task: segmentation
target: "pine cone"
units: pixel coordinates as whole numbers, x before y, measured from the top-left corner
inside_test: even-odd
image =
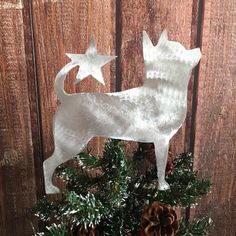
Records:
[[[174,210],[167,207],[166,206],[155,201],[146,209],[141,218],[141,223],[142,231],[141,235],[148,236],[174,236],[178,229],[178,225],[177,216]]]

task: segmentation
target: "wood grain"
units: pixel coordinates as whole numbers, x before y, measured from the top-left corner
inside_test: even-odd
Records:
[[[31,208],[36,198],[36,188],[34,168],[34,154],[35,154],[32,130],[34,124],[32,124],[34,108],[34,104],[31,103],[34,96],[34,85],[29,81],[33,75],[32,66],[30,63],[30,57],[32,60],[32,55],[30,51],[30,45],[25,45],[32,39],[28,38],[30,34],[29,16],[25,14],[25,9],[29,15],[29,9],[26,1],[1,1],[0,6],[0,102],[0,196],[0,236],[13,236],[32,235],[30,222],[32,221],[29,215],[28,209]]]
[[[172,0],[164,1],[155,0],[137,1],[128,1],[122,0],[120,6],[120,19],[120,41],[117,46],[120,46],[120,50],[118,50],[120,58],[120,65],[119,70],[121,74],[121,81],[120,86],[122,90],[131,88],[142,85],[144,78],[144,65],[142,51],[142,31],[145,30],[149,35],[154,45],[156,45],[163,29],[167,29],[170,40],[175,40],[180,42],[188,49],[196,46],[192,42],[192,37],[195,37],[196,28],[192,28],[192,21],[197,19],[192,16],[193,0],[170,1]],[[187,125],[187,129],[185,123],[171,141],[171,151],[174,155],[189,151],[189,138],[191,126],[192,100],[192,87],[193,83],[191,82],[189,87],[188,102]],[[178,211],[179,217],[182,213],[182,211]]]
[[[69,60],[64,53],[84,53],[88,46],[89,41],[93,36],[96,40],[97,47],[100,54],[111,55],[115,55],[115,41],[114,37],[115,31],[115,7],[113,1],[108,1],[104,0],[100,1],[75,0],[61,1],[49,1],[35,0],[33,3],[33,23],[35,35],[35,40],[36,62],[40,96],[42,130],[44,159],[48,158],[52,153],[54,148],[53,144],[52,125],[52,119],[58,104],[57,98],[54,89],[54,78],[58,72]],[[115,69],[115,64],[114,60],[111,64],[104,66],[103,70],[105,79],[106,86],[102,86],[94,78],[90,77],[84,80],[76,87],[74,86],[75,73],[77,69],[72,72],[66,82],[65,87],[66,91],[71,93],[78,92],[108,92],[114,89],[115,83],[114,79]],[[102,139],[97,138],[90,143],[89,148],[95,153],[100,153],[102,150]]]
[[[120,54],[121,88],[122,90],[142,85],[144,77],[144,65],[142,51],[142,31],[146,30],[152,40],[153,44],[157,44],[160,35],[163,29],[167,29],[170,40],[175,40],[180,42],[188,49],[190,48],[191,40],[192,8],[192,0],[170,1],[172,0],[164,1],[158,1],[154,0],[148,1],[123,1],[121,3],[121,11],[120,30],[121,34],[120,41]],[[183,126],[172,140],[171,145],[171,150],[174,154],[183,152],[188,150],[185,139],[190,137],[185,137],[185,124]],[[191,102],[189,102],[189,106],[187,120],[191,114]],[[188,96],[191,97],[191,92]]]
[[[192,213],[192,217],[203,216],[207,215],[213,218],[215,226],[210,235],[223,236],[235,236],[236,232],[236,173],[235,169],[236,165],[236,98],[235,100],[236,87],[236,2],[232,0],[215,1],[214,0],[204,1],[204,15],[202,29],[202,57],[200,66],[199,77],[196,125],[195,145],[194,149],[195,157],[194,167],[198,170],[202,177],[209,178],[213,185],[211,194],[201,200],[200,204]]]

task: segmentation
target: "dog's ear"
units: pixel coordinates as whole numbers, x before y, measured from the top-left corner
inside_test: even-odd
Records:
[[[201,53],[200,48],[195,48],[190,50],[189,51],[189,52],[193,61],[193,66],[196,66],[201,58]]]
[[[144,59],[146,60],[150,59],[151,55],[153,54],[154,46],[152,43],[152,42],[149,37],[146,31],[143,31],[143,51]]]
[[[154,47],[151,40],[150,39],[146,31],[143,31],[143,47],[145,50],[152,49]]]
[[[158,43],[159,44],[163,43],[167,41],[168,41],[168,36],[167,31],[165,28],[160,36]]]

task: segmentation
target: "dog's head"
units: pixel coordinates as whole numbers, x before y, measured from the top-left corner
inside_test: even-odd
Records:
[[[186,50],[183,45],[178,42],[168,40],[167,32],[168,31],[164,30],[161,35],[157,45],[155,47],[152,43],[149,37],[145,31],[143,33],[143,52],[146,71],[153,71],[172,70],[173,72],[177,70],[191,71],[198,63],[201,57],[201,53],[199,48],[192,49],[190,50]]]

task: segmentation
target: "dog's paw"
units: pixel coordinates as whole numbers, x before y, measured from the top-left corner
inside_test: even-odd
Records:
[[[158,184],[158,190],[161,190],[162,191],[170,189],[170,185],[165,181],[160,181]]]
[[[45,190],[46,194],[55,194],[60,193],[60,189],[57,187],[53,185],[49,185],[51,186],[45,186]]]

